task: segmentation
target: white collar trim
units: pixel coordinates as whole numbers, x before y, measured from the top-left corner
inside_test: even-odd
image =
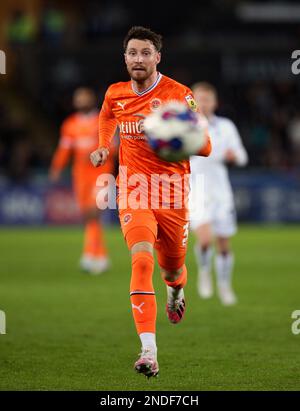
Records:
[[[153,90],[159,83],[162,77],[162,74],[160,73],[158,73],[157,79],[155,81],[152,85],[145,90],[141,92],[139,92],[136,90],[135,89],[132,82],[131,81],[131,85],[133,92],[139,96],[142,96],[147,93]]]

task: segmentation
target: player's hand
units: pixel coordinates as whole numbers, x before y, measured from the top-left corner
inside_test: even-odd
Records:
[[[225,154],[225,158],[224,156],[225,162],[230,163],[235,163],[236,161],[236,156],[233,150],[229,149],[228,149]]]
[[[59,181],[61,173],[60,170],[54,169],[50,169],[48,177],[50,182],[53,183],[57,183]]]
[[[106,148],[99,148],[90,154],[90,159],[94,167],[96,167],[104,165],[106,162],[109,154],[109,150]]]

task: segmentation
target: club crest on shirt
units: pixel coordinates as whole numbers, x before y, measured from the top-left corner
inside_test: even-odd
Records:
[[[132,219],[132,214],[129,213],[125,215],[123,219],[124,225],[128,224]]]
[[[152,111],[156,111],[160,106],[162,103],[160,99],[159,98],[155,98],[151,100],[150,103],[150,108]]]
[[[192,111],[197,111],[197,105],[192,95],[187,95],[185,98],[188,104],[188,105]]]

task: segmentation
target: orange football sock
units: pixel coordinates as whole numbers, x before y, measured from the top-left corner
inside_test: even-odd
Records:
[[[88,254],[97,257],[105,257],[107,253],[104,244],[103,233],[102,228],[100,223],[96,218],[87,222],[85,226],[84,241],[84,248],[83,250],[84,254]]]
[[[184,263],[182,272],[176,280],[172,282],[164,279],[164,282],[169,286],[177,289],[184,288],[187,282],[187,271],[186,266]]]
[[[154,266],[154,257],[148,252],[138,252],[132,256],[132,273],[130,287],[130,296],[132,307],[132,311],[136,327],[138,334],[145,333],[155,333],[156,327],[156,319],[157,311],[155,294],[152,281]]]

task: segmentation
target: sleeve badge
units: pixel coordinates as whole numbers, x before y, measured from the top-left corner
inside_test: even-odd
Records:
[[[196,112],[197,110],[197,104],[194,99],[192,95],[189,95],[185,96],[185,98],[189,107],[191,110]]]

